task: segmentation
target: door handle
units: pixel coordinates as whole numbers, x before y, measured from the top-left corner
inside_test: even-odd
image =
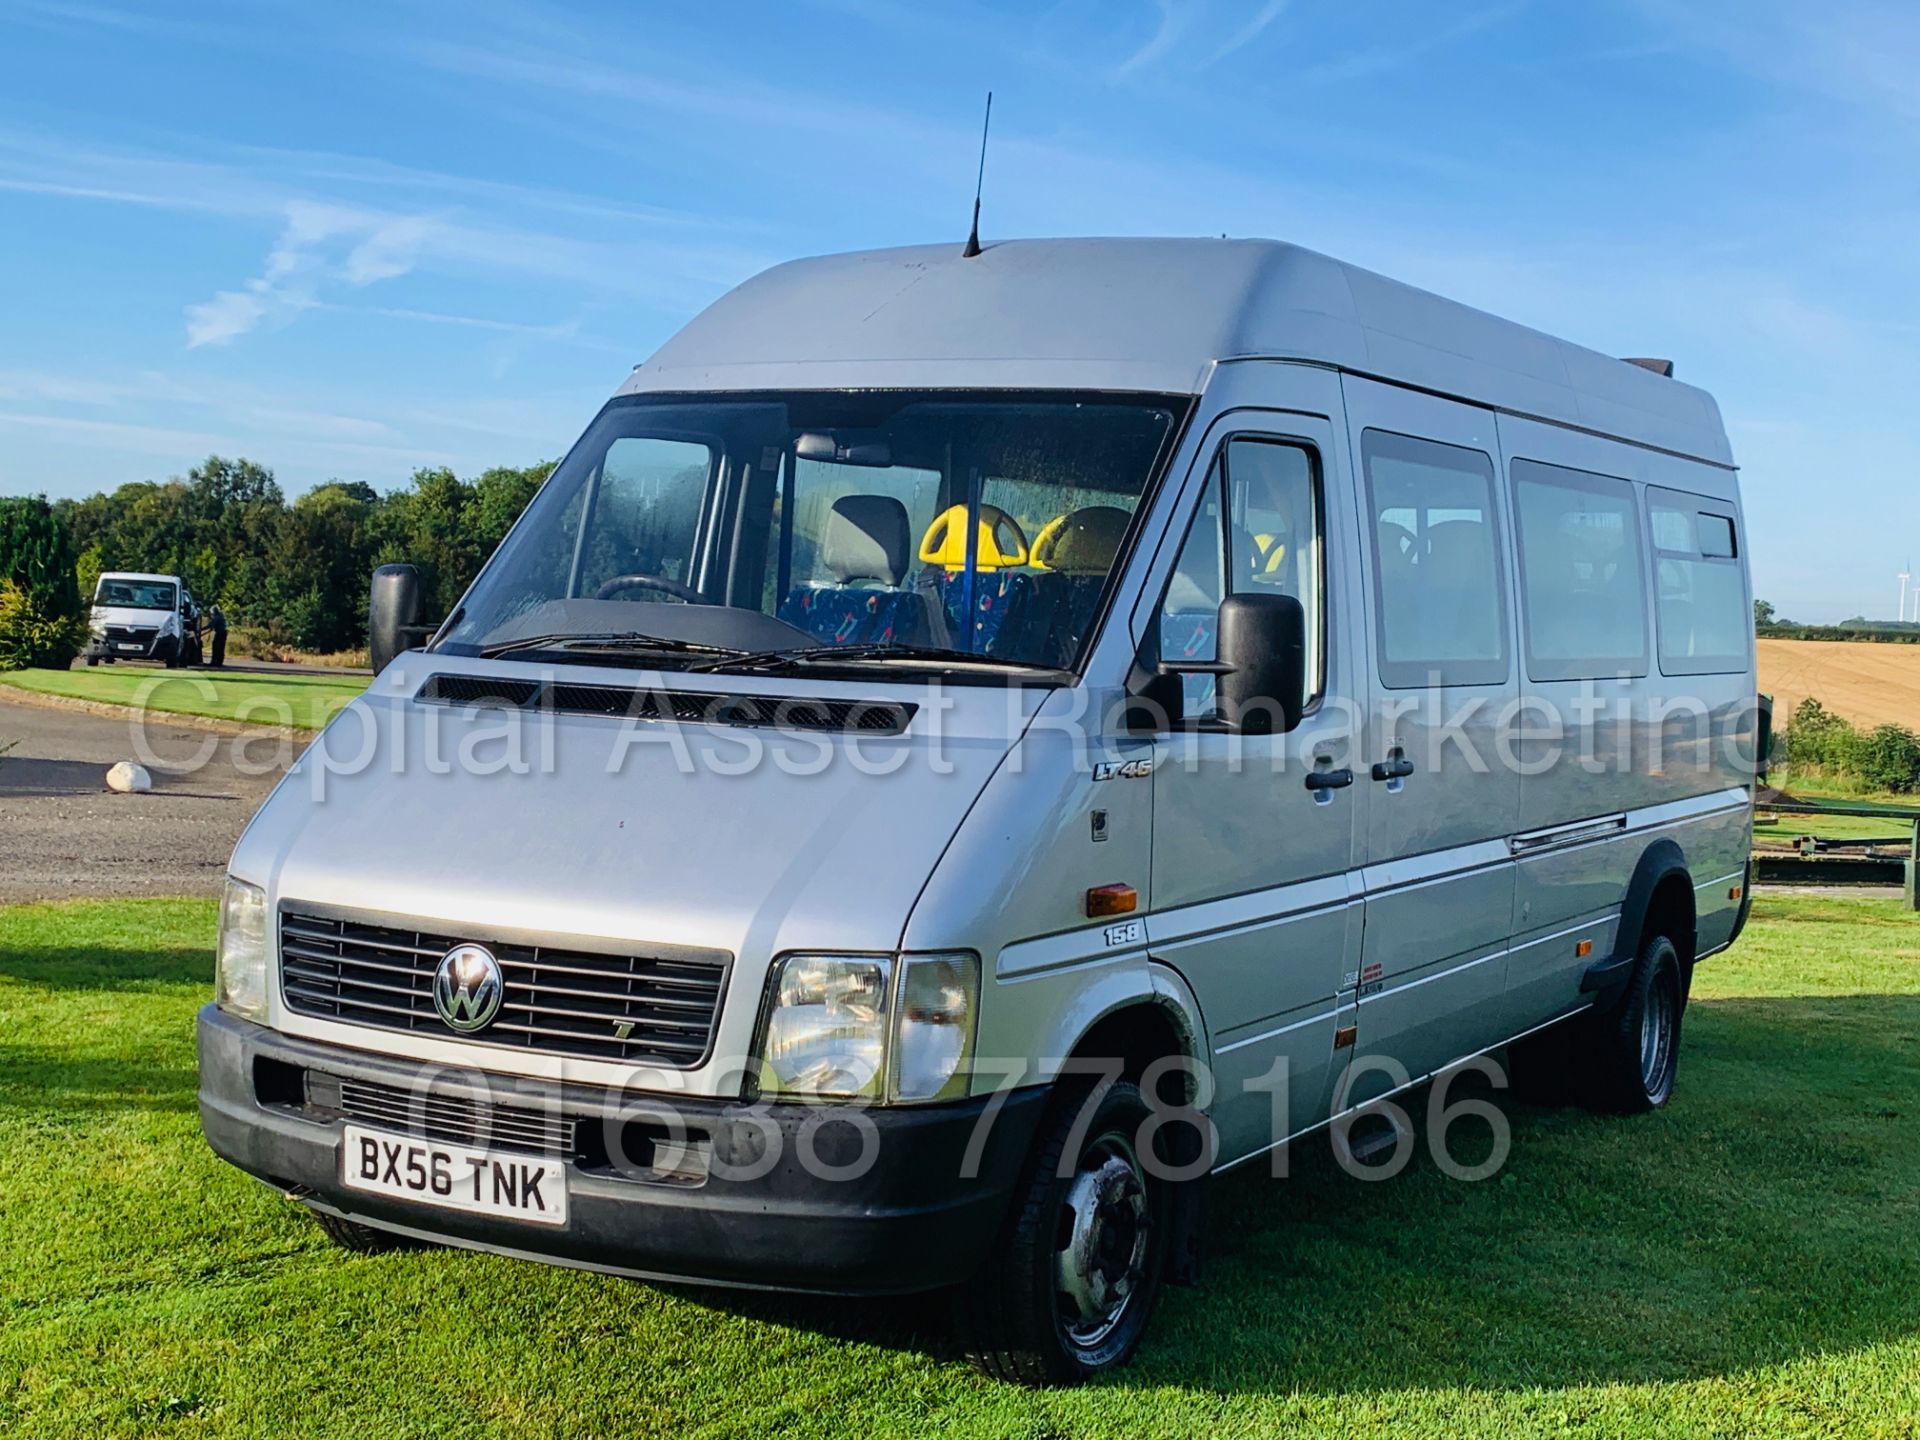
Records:
[[[1415,767],[1412,761],[1401,756],[1387,761],[1377,762],[1371,767],[1371,778],[1377,782],[1386,782],[1408,778],[1415,773]]]
[[[1305,787],[1312,792],[1322,792],[1346,788],[1354,784],[1354,775],[1350,767],[1331,770],[1316,770],[1308,773],[1305,778]]]

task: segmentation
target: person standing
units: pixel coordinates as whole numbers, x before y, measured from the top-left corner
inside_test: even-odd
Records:
[[[224,664],[227,636],[227,622],[222,607],[216,602],[208,607],[205,618],[211,633],[211,645],[210,664],[212,668],[222,668]]]

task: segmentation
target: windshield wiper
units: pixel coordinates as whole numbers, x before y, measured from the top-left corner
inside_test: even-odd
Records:
[[[477,653],[484,658],[493,658],[525,650],[553,649],[592,653],[655,653],[677,655],[696,655],[716,659],[749,655],[746,650],[632,632],[592,633],[583,634],[575,632],[535,635],[480,648]]]
[[[805,665],[889,659],[922,660],[1043,672],[1057,672],[1057,668],[1000,656],[942,647],[911,645],[894,642],[874,642],[839,646],[824,644],[757,652],[739,652],[701,661],[687,667],[689,672],[703,673],[721,670],[777,671]]]

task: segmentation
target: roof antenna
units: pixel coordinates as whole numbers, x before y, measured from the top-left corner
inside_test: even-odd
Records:
[[[991,114],[992,92],[988,91],[987,96],[974,204],[971,231],[963,253],[963,258],[977,257],[983,252],[979,237],[979,222],[987,143]]]

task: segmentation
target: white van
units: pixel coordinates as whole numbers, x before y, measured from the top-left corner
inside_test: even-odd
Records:
[[[427,628],[406,566],[375,577],[376,682],[316,741],[239,841],[223,901],[217,1000],[199,1018],[203,1126],[218,1153],[299,1201],[348,1248],[444,1243],[642,1277],[844,1293],[943,1292],[982,1367],[1021,1382],[1070,1382],[1128,1359],[1164,1280],[1193,1278],[1201,1180],[1326,1128],[1342,1139],[1393,1095],[1506,1045],[1516,1082],[1628,1113],[1668,1101],[1692,967],[1732,943],[1744,922],[1757,713],[1746,542],[1735,470],[1715,403],[1655,365],[1610,359],[1293,246],[1252,240],[1081,240],[888,250],[783,264],[728,293],[637,369],[573,448],[451,616]]]
[[[154,660],[171,667],[202,664],[202,645],[199,607],[179,576],[134,572],[107,572],[100,575],[91,604],[89,641],[83,655],[89,666],[124,660]]]

